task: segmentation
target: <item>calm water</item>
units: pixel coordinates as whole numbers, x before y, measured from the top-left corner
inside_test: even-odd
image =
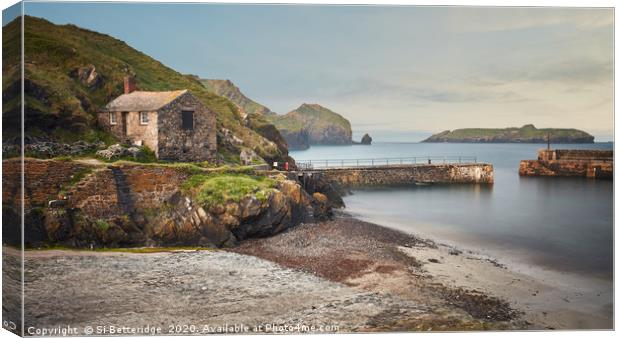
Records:
[[[296,160],[313,159],[343,159],[387,157],[434,156],[477,156],[478,161],[493,163],[495,171],[495,182],[493,186],[468,185],[420,186],[396,188],[355,189],[352,195],[345,197],[347,211],[362,219],[406,231],[423,235],[466,248],[471,248],[513,261],[560,271],[591,274],[611,279],[613,266],[613,182],[580,178],[563,178],[519,177],[518,168],[520,159],[535,159],[537,150],[547,146],[540,144],[469,144],[377,143],[370,146],[316,146],[304,151],[295,151],[291,154]],[[582,145],[553,145],[552,148],[613,149],[613,143]]]

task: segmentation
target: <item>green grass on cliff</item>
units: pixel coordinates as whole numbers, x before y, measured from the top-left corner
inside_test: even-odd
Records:
[[[236,136],[242,139],[247,147],[251,147],[261,156],[276,155],[277,149],[268,147],[264,138],[242,124],[238,108],[229,100],[208,91],[196,77],[182,74],[174,70],[116,38],[72,25],[57,25],[40,18],[26,16],[24,25],[26,90],[25,97],[26,135],[45,135],[62,142],[70,142],[92,136],[106,140],[107,136],[91,132],[96,129],[96,114],[103,106],[122,93],[124,75],[134,75],[139,90],[156,91],[187,89],[217,115],[218,129],[223,127],[232,130]],[[18,136],[20,121],[19,101],[20,75],[20,21],[17,19],[3,27],[3,106],[4,138]],[[89,84],[82,82],[77,75],[77,70],[94,66],[99,80]]]
[[[256,176],[241,174],[227,174],[210,174],[212,175],[199,174],[191,176],[182,186],[183,190],[193,195],[199,203],[207,205],[220,205],[229,201],[238,202],[246,196],[253,195],[260,200],[266,200],[276,183],[273,179],[262,176]]]
[[[350,131],[351,127],[350,123],[347,119],[336,113],[328,109],[317,104],[302,104],[301,106],[285,115],[276,115],[274,114],[266,115],[266,118],[276,126],[280,130],[286,130],[290,132],[296,132],[305,129],[323,130],[331,126],[335,126]]]
[[[230,80],[208,79],[200,79],[200,81],[208,91],[217,95],[227,98],[238,105],[247,114],[256,114],[260,115],[273,113],[270,109],[250,99],[243,94],[238,87],[233,84]]]

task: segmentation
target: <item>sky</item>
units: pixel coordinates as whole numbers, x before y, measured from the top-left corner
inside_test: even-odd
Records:
[[[384,141],[416,141],[432,133],[455,128],[520,126],[531,123],[538,127],[579,128],[596,135],[596,141],[607,141],[613,138],[613,9],[575,8],[356,6],[86,3],[25,3],[26,14],[45,18],[57,24],[70,23],[116,37],[178,71],[206,78],[230,79],[249,97],[279,113],[291,111],[303,103],[318,103],[350,119],[356,136],[367,131]]]

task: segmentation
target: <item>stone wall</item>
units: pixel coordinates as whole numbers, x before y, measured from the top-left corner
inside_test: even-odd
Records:
[[[519,173],[522,176],[552,176],[569,177],[571,176],[604,179],[613,179],[613,161],[608,161],[568,160],[553,160],[549,161],[541,160],[523,160],[520,162]]]
[[[27,210],[33,207],[46,206],[49,200],[57,199],[60,191],[65,187],[69,186],[74,175],[82,171],[87,170],[90,166],[83,164],[70,161],[38,160],[36,159],[24,159],[25,177],[24,208]],[[3,204],[19,208],[21,195],[21,176],[22,168],[20,158],[3,160],[2,188]]]
[[[480,183],[489,184],[493,183],[493,166],[489,164],[439,164],[435,165],[411,165],[382,167],[360,168],[326,169],[317,171],[327,180],[339,186],[353,187],[360,186],[401,185],[407,184],[424,183]]]
[[[613,150],[589,150],[559,149],[551,150],[543,149],[538,151],[538,160],[523,160],[520,162],[519,173],[522,176],[571,176],[606,179],[613,179]]]
[[[80,209],[84,214],[97,218],[107,218],[127,214],[139,210],[159,207],[174,194],[178,192],[183,181],[187,178],[188,174],[176,168],[160,166],[134,165],[117,166],[114,165],[100,168],[74,186],[68,191],[67,202],[67,207]]]
[[[585,150],[565,149],[561,149],[551,150],[543,149],[538,151],[538,160],[544,161],[559,160],[613,160],[613,150]]]
[[[143,145],[154,151],[157,156],[158,154],[158,114],[155,110],[150,112],[145,112],[148,117],[148,123],[142,124],[140,120],[140,112],[127,112],[127,138],[132,139],[134,144]]]
[[[131,112],[102,112],[98,113],[98,125],[103,129],[108,131],[120,140],[130,139],[132,143],[146,146],[154,151],[157,156],[158,146],[158,113],[154,111],[147,112],[149,120],[147,124],[141,124],[140,119],[140,112],[133,111]],[[110,114],[116,115],[117,124],[110,124]],[[123,124],[126,124],[126,129],[123,128]]]
[[[160,159],[191,162],[206,161],[213,161],[216,159],[217,145],[216,122],[215,113],[207,108],[197,99],[189,93],[185,93],[163,108],[159,110],[158,127],[159,132],[158,155]],[[184,130],[182,126],[182,110],[194,110],[193,130]]]
[[[122,124],[122,112],[99,112],[97,115],[97,123],[100,128],[109,132],[116,137],[120,139],[124,139],[125,137],[124,130]],[[116,115],[116,124],[110,124],[110,115]]]

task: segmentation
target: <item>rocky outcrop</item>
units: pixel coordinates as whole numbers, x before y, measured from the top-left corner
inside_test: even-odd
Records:
[[[284,115],[271,114],[266,116],[278,129],[289,143],[290,149],[304,149],[313,144],[320,145],[345,145],[352,144],[352,134],[350,122],[340,115],[328,109],[317,104],[304,104],[296,109]]]
[[[305,172],[301,173],[290,173],[289,179],[296,180],[304,189],[306,191],[314,196],[317,193],[326,197],[330,208],[343,208],[345,205],[342,196],[347,194],[349,192],[336,181],[330,181],[328,176],[326,176],[319,172]]]
[[[364,134],[361,140],[360,144],[365,145],[371,145],[372,141],[372,137],[367,133],[365,134]]]
[[[76,68],[70,72],[70,76],[80,81],[81,84],[85,86],[90,88],[94,88],[100,86],[103,82],[102,78],[97,71],[94,65],[91,64],[86,66]]]
[[[561,129],[551,128],[537,129],[532,123],[519,128],[506,128],[502,129],[482,128],[477,128],[457,129],[452,131],[448,130],[433,135],[422,142],[442,142],[465,143],[546,143],[549,141],[552,143],[594,143],[594,137],[586,132],[575,129]]]
[[[120,165],[90,165],[68,161],[26,159],[26,171],[32,174],[26,182],[25,218],[26,244],[33,246],[56,244],[73,247],[183,246],[190,245],[219,247],[232,245],[244,239],[269,236],[301,223],[309,221],[331,217],[331,206],[322,195],[311,196],[299,183],[277,175],[272,178],[277,183],[262,196],[251,193],[237,201],[229,200],[216,204],[204,204],[182,188],[185,182],[196,173],[197,168],[182,166],[124,164]],[[5,243],[18,243],[20,239],[19,211],[21,207],[19,185],[5,184],[3,191],[5,226],[3,230]],[[3,162],[5,183],[18,178],[21,161],[12,160]],[[217,175],[206,170],[204,175]]]

